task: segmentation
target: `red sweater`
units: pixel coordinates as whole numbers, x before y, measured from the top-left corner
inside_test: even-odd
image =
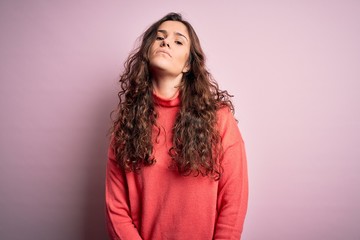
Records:
[[[172,144],[172,130],[179,107],[180,101],[179,97],[167,100],[154,96],[156,110],[158,114],[157,124],[161,127],[161,132],[156,141],[153,142],[154,148],[153,153],[157,161],[153,166],[143,167],[140,173],[123,173],[116,165],[114,153],[112,146],[109,147],[106,177],[106,208],[108,227],[112,239],[133,240],[138,239],[153,240],[172,239],[199,240],[222,239],[240,239],[247,208],[248,192],[247,165],[244,144],[235,120],[228,108],[223,108],[218,111],[218,128],[221,136],[224,153],[224,158],[222,164],[224,171],[220,180],[216,181],[208,177],[198,176],[182,176],[174,170],[168,169],[171,161],[168,151]]]

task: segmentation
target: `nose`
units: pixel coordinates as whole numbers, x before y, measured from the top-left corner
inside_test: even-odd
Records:
[[[165,39],[161,42],[160,46],[162,47],[166,47],[164,46],[170,47],[169,43],[167,43]]]

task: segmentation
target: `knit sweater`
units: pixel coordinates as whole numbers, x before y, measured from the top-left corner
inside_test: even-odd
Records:
[[[247,165],[244,144],[236,122],[229,108],[223,108],[217,111],[218,121],[217,125],[221,138],[223,149],[223,158],[222,162],[223,174],[218,182],[209,177],[197,176],[182,176],[176,170],[169,168],[172,161],[168,153],[172,143],[172,129],[174,125],[176,116],[179,110],[180,100],[179,95],[172,99],[166,100],[154,95],[155,107],[158,114],[157,124],[160,128],[160,135],[156,129],[156,138],[153,142],[153,151],[156,161],[154,165],[142,168],[139,173],[125,172],[117,167],[113,148],[110,143],[108,154],[106,177],[106,207],[107,223],[111,239],[133,240],[140,239],[148,240],[179,239],[187,240],[192,239],[200,240],[221,239],[240,239],[247,208],[248,190]]]

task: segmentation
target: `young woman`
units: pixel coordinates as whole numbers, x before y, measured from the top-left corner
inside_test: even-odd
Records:
[[[213,80],[205,65],[205,57],[193,27],[178,14],[170,13],[152,25],[143,35],[140,47],[132,53],[126,62],[124,71],[120,79],[119,105],[115,112],[106,176],[106,209],[109,231],[112,239],[147,239],[151,240],[172,239],[205,239],[240,239],[247,208],[248,188],[246,158],[243,141],[233,115],[233,106],[226,91],[219,90],[217,83]]]

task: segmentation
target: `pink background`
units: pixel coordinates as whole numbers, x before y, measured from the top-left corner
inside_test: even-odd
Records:
[[[247,147],[250,183],[250,202],[243,235],[245,240],[277,240],[360,239],[360,145],[360,2],[348,0],[312,1],[215,1],[149,1],[48,1],[44,0],[22,1],[0,1],[0,108],[1,112],[0,137],[0,239],[106,239],[103,209],[104,176],[107,143],[106,132],[109,126],[109,114],[117,102],[117,80],[123,64],[137,37],[152,23],[170,11],[180,12],[196,29],[208,58],[208,67],[223,88],[235,95],[236,116]]]

